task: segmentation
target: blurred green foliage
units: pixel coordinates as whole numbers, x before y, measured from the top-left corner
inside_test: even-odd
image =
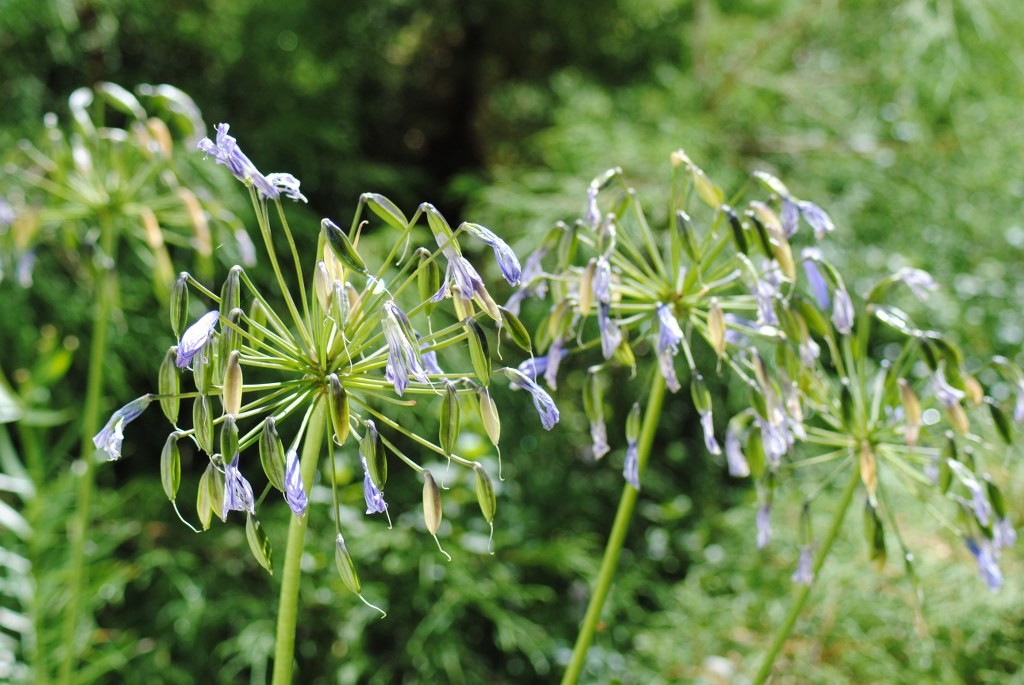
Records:
[[[661,197],[670,151],[682,146],[728,188],[756,167],[770,170],[829,210],[838,225],[829,255],[860,283],[903,264],[929,269],[943,286],[926,310],[977,354],[1017,354],[1024,336],[1023,283],[1013,266],[1024,257],[1021,102],[1024,17],[1013,0],[858,2],[606,0],[583,4],[438,2],[427,8],[405,0],[348,3],[193,0],[169,4],[126,0],[9,0],[0,7],[0,147],[37,133],[45,110],[65,115],[67,94],[97,81],[174,84],[195,97],[208,122],[228,121],[259,168],[298,175],[315,214],[344,219],[361,191],[382,191],[407,208],[425,199],[493,228],[525,252],[554,221],[581,213],[588,180],[610,166],[623,166],[644,196]],[[582,377],[568,376],[556,396],[563,416],[558,432],[540,434],[526,397],[502,397],[527,409],[506,415],[494,557],[486,555],[486,530],[452,489],[441,534],[456,560],[445,564],[420,529],[417,492],[389,491],[396,528],[362,516],[359,481],[350,486],[350,546],[368,597],[390,612],[382,622],[349,595],[332,569],[330,524],[313,510],[297,650],[301,682],[551,682],[568,655],[621,484],[617,470],[583,461],[587,423],[577,402]],[[689,405],[670,401],[640,508],[590,665],[588,683],[733,682],[752,672],[785,609],[795,555],[796,521],[776,523],[779,540],[765,553],[754,552],[752,495],[704,457]],[[104,665],[136,682],[263,682],[272,643],[276,585],[249,557],[240,525],[196,536],[176,522],[156,479],[156,453],[145,418],[128,435],[127,460],[101,472],[106,566],[93,574],[99,606],[95,672],[81,673],[80,682],[102,682]],[[777,682],[1017,682],[1024,649],[1024,600],[1014,579],[997,595],[988,594],[965,553],[936,531],[908,523],[922,552],[923,622],[916,621],[914,592],[892,561],[881,575],[869,570],[860,536],[847,530],[777,668]],[[42,255],[32,292],[5,278],[0,287],[7,314],[0,338],[6,372],[33,367],[38,327],[53,322],[60,336],[85,336],[89,298]],[[163,309],[152,306],[148,273],[122,273],[125,310],[155,310],[140,329],[119,328],[119,352],[130,379],[113,370],[112,387],[150,387],[159,357],[138,352],[137,342],[168,336]],[[5,589],[26,581],[57,592],[64,579],[47,549],[60,547],[71,493],[59,480],[35,517],[39,565],[30,571],[4,568]],[[76,360],[58,390],[67,399],[83,383],[84,360]],[[287,508],[263,521],[274,544],[283,547]],[[68,445],[56,438],[46,471],[59,473]],[[1010,501],[1021,501],[1020,473],[1004,486]],[[243,201],[241,189],[228,184],[222,202]],[[3,492],[3,501],[22,507],[18,494]],[[1007,578],[1019,577],[1020,563],[1009,563]]]

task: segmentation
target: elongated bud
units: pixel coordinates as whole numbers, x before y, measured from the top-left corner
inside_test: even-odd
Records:
[[[989,501],[998,519],[1002,519],[1006,517],[1008,513],[1005,500],[1001,491],[991,478],[986,475],[984,480]]]
[[[460,320],[472,319],[475,313],[475,309],[471,299],[465,295],[457,284],[451,284],[449,289],[456,316]]]
[[[491,360],[486,336],[481,326],[473,319],[467,319],[463,322],[468,334],[468,342],[472,364],[478,380],[485,387],[489,385],[491,373]]]
[[[884,526],[878,515],[877,510],[869,500],[866,504],[864,520],[865,528],[865,536],[870,547],[869,558],[877,563],[875,564],[880,571],[885,564],[887,555],[886,551]]]
[[[224,482],[224,477],[222,472],[214,466],[212,460],[207,466],[200,480],[197,495],[197,513],[204,530],[209,529],[213,514],[220,516],[223,510]]]
[[[475,491],[478,503],[482,514],[490,527],[491,533],[493,537],[493,523],[496,510],[496,498],[492,481],[489,476],[481,465],[478,463],[474,464],[475,480]]]
[[[214,452],[214,434],[213,413],[210,406],[210,398],[206,395],[201,395],[195,398],[193,405],[193,424],[195,438],[199,448],[211,456]]]
[[[240,307],[241,300],[240,275],[242,268],[236,265],[231,268],[227,277],[222,287],[221,294],[220,312],[222,316],[227,316],[229,312]]]
[[[347,324],[351,309],[351,302],[347,292],[343,284],[339,281],[334,281],[331,313],[338,327],[343,329]]]
[[[431,299],[440,289],[441,285],[440,267],[430,251],[420,246],[415,252],[419,265],[417,271],[417,285],[419,296],[419,300],[425,304],[428,316],[432,311],[435,304]]]
[[[356,569],[340,532],[336,539],[335,559],[339,574],[343,582],[348,589],[355,594],[359,595],[361,591],[361,586]]]
[[[731,228],[734,240],[740,253],[746,255],[748,251],[748,246],[741,220],[732,208],[724,204],[721,209],[726,215],[729,224]]]
[[[967,398],[975,405],[981,404],[984,400],[984,390],[979,381],[972,375],[964,373],[962,378]]]
[[[492,444],[497,447],[500,440],[501,427],[500,418],[497,409],[496,404],[485,387],[480,387],[478,391],[480,418],[486,432]]]
[[[460,406],[456,388],[453,383],[445,381],[445,394],[442,401],[439,428],[439,444],[444,452],[450,456],[454,451],[460,431]]]
[[[273,416],[268,416],[264,422],[259,441],[259,451],[261,464],[270,484],[281,492],[285,492],[284,478],[285,452],[283,444],[276,430],[276,423]]]
[[[229,355],[225,372],[222,389],[222,396],[225,414],[236,417],[241,411],[241,406],[243,382],[243,376],[238,351],[232,351]]]
[[[251,552],[258,563],[273,576],[272,561],[272,550],[270,541],[258,520],[251,513],[247,513],[246,526],[246,536]]]
[[[379,217],[390,226],[397,229],[402,230],[408,227],[408,220],[400,209],[389,199],[382,195],[375,193],[363,193],[361,198],[373,213]]]
[[[321,221],[321,226],[327,241],[337,258],[349,267],[361,274],[367,274],[368,271],[361,257],[345,232],[332,221],[326,218]]]
[[[677,243],[692,261],[698,261],[698,251],[693,232],[692,220],[686,212],[679,210],[675,216],[675,224],[676,230],[673,234],[673,246]]]
[[[764,223],[753,211],[747,211],[745,216],[755,228],[755,233],[759,239],[761,247],[766,257],[773,258],[773,249],[771,239],[769,232]]]
[[[501,315],[501,323],[502,327],[507,333],[511,339],[519,348],[528,353],[532,352],[532,343],[529,333],[519,318],[519,317],[504,307],[499,306],[498,308]]]
[[[578,306],[579,314],[584,317],[588,316],[593,302],[593,283],[596,267],[596,259],[592,257],[582,272],[578,287]]]
[[[331,304],[334,293],[333,284],[333,280],[328,272],[325,262],[321,260],[316,263],[313,279],[314,290],[322,311],[326,313],[331,311]]]
[[[254,345],[260,343],[265,337],[264,329],[266,328],[267,318],[267,312],[259,300],[254,298],[251,302],[248,317],[248,332]]]
[[[765,473],[766,465],[766,456],[763,444],[763,438],[760,430],[752,430],[748,437],[746,447],[746,456],[750,474],[755,480],[760,478]]]
[[[707,319],[709,334],[709,338],[713,348],[719,357],[724,356],[726,347],[726,331],[723,312],[718,302],[717,298],[712,298],[708,312],[708,319]]]
[[[913,448],[916,444],[919,436],[921,424],[921,406],[918,398],[909,384],[905,379],[900,378],[898,382],[904,413],[906,418],[905,439],[907,446]]]
[[[695,373],[691,382],[691,393],[695,408],[699,414],[705,414],[712,410],[712,406],[711,395],[703,380],[703,378],[699,373]]]
[[[214,353],[216,346],[212,344],[207,344],[191,359],[194,382],[198,392],[204,395],[208,393],[213,382],[213,369],[215,365]]]
[[[176,338],[180,338],[181,334],[187,327],[189,318],[188,305],[189,301],[188,290],[188,274],[182,271],[177,278],[172,288],[170,299],[170,320],[172,329]]]
[[[641,409],[639,403],[634,403],[627,417],[625,432],[628,443],[636,443],[639,438],[641,423]]]
[[[378,432],[373,421],[368,419],[364,423],[364,434],[359,443],[359,451],[366,463],[367,469],[371,479],[378,490],[382,490],[386,484],[388,468],[385,450],[381,444]]]
[[[435,537],[442,520],[442,508],[440,491],[435,481],[429,471],[424,471],[423,500],[424,521],[429,532]]]
[[[221,425],[220,438],[220,447],[222,458],[230,462],[239,450],[239,434],[237,425],[232,415],[227,415]]]
[[[175,501],[180,484],[181,467],[180,462],[180,450],[177,443],[179,435],[176,430],[168,436],[161,453],[160,468],[161,481],[165,494],[171,502]]]
[[[559,270],[566,270],[574,260],[578,246],[578,238],[576,226],[570,226],[562,224],[562,229],[558,245],[557,254],[557,263]]]
[[[841,382],[840,403],[841,414],[845,425],[849,428],[853,426],[854,414],[854,403],[850,386],[850,380],[844,377]]]
[[[959,402],[950,406],[946,407],[947,417],[954,431],[961,435],[967,434],[969,430],[969,419],[963,407]]]
[[[939,489],[942,494],[946,494],[951,486],[953,473],[950,464],[958,460],[958,452],[955,441],[952,434],[948,434],[947,439],[939,459],[937,484]]]
[[[172,345],[168,350],[161,364],[158,375],[158,391],[161,397],[160,402],[162,411],[172,425],[176,425],[180,410],[180,399],[177,395],[180,391],[180,378],[178,369],[176,365],[177,347]]]
[[[328,389],[332,424],[335,434],[335,440],[338,445],[344,445],[347,439],[350,430],[349,421],[350,410],[348,397],[336,374],[329,374],[328,379]]]
[[[240,308],[234,308],[225,316],[226,320],[222,325],[219,354],[219,358],[220,362],[226,365],[231,353],[240,349],[242,340],[239,324],[244,314]]]
[[[603,409],[603,395],[604,389],[601,375],[592,371],[588,373],[583,392],[583,400],[584,412],[589,421],[593,422],[598,421],[603,421],[604,414]]]
[[[873,448],[869,442],[863,441],[860,446],[859,453],[859,470],[861,479],[868,494],[869,500],[873,502],[877,488],[877,466],[876,459]]]
[[[724,200],[724,195],[720,188],[708,178],[704,171],[694,165],[690,164],[688,166],[697,194],[706,205],[713,209],[718,209]]]
[[[1009,418],[999,405],[994,400],[986,399],[986,403],[988,406],[993,422],[996,427],[998,432],[1005,443],[1009,445],[1013,443],[1013,428]]]

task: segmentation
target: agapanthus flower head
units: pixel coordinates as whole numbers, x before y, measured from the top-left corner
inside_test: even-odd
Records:
[[[286,453],[285,466],[285,488],[284,497],[294,515],[301,516],[305,514],[308,504],[308,500],[303,483],[301,473],[301,463],[295,450],[290,450]]]
[[[221,515],[222,522],[227,520],[228,511],[242,511],[255,515],[255,505],[252,487],[248,481],[241,473],[239,467],[239,454],[235,453],[230,463],[225,463],[224,470],[224,484],[223,509]]]
[[[829,215],[820,207],[812,202],[806,201],[801,201],[797,204],[800,213],[813,230],[816,238],[820,241],[828,233],[832,232],[835,227]]]
[[[269,199],[277,199],[280,194],[278,188],[265,177],[239,148],[236,139],[228,134],[229,125],[225,123],[216,125],[216,143],[207,137],[199,141],[198,148],[208,155],[213,156],[217,163],[225,165],[236,178],[246,184],[252,183],[256,188],[262,197]]]
[[[195,355],[199,353],[211,338],[219,319],[219,313],[216,309],[208,312],[201,317],[187,329],[183,333],[177,348],[176,364],[178,368],[188,367]]]
[[[506,369],[505,372],[509,379],[530,393],[544,429],[549,430],[559,421],[559,412],[553,400],[537,383],[516,369]]]
[[[107,454],[108,460],[113,461],[121,458],[121,449],[123,441],[123,432],[124,426],[131,422],[144,412],[152,400],[151,396],[147,394],[131,402],[114,412],[103,428],[93,437],[93,443],[97,449]]]

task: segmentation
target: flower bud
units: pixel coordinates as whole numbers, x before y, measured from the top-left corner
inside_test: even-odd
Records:
[[[246,523],[246,536],[251,552],[260,565],[273,575],[272,564],[271,560],[272,554],[271,544],[268,537],[257,519],[251,514],[247,514]]]
[[[387,463],[386,454],[380,442],[380,437],[373,421],[368,419],[364,422],[365,432],[359,443],[359,452],[366,464],[368,474],[376,487],[380,490],[384,488],[387,478]]]
[[[441,289],[441,280],[440,269],[431,252],[425,248],[421,247],[416,250],[415,254],[418,260],[419,264],[416,274],[419,300],[424,303],[427,314],[431,313],[435,305],[431,298]]]
[[[339,574],[343,582],[348,589],[355,594],[359,595],[361,591],[361,585],[353,562],[340,532],[336,539],[336,548],[335,559]]]
[[[718,209],[724,200],[724,194],[718,186],[708,178],[705,172],[689,162],[688,167],[697,194],[703,202],[713,209]]]
[[[424,471],[423,500],[424,521],[429,532],[436,538],[436,534],[442,521],[442,509],[440,491],[435,481],[429,471]]]
[[[672,239],[673,251],[677,252],[680,247],[687,255],[694,262],[698,261],[698,249],[693,234],[693,229],[692,222],[689,216],[686,212],[679,210],[675,216],[675,226],[676,230],[672,233]]]
[[[874,506],[869,499],[866,503],[864,515],[865,537],[870,547],[869,558],[876,562],[876,566],[880,570],[884,567],[887,555],[886,551],[884,526]]]
[[[481,421],[488,436],[493,445],[497,447],[499,443],[501,428],[500,418],[497,409],[496,404],[485,386],[478,389],[479,408]]]
[[[472,364],[478,380],[485,387],[489,385],[491,373],[491,361],[486,336],[481,326],[472,318],[462,321],[468,333],[468,342]]]
[[[487,522],[493,527],[493,521],[496,509],[496,498],[492,482],[485,470],[478,462],[473,466],[476,478],[475,481],[475,489],[476,495],[482,514]]]
[[[439,428],[439,444],[446,455],[453,455],[460,431],[460,407],[456,387],[449,381],[445,381],[445,394],[442,401]]]
[[[214,454],[214,433],[213,414],[210,405],[210,398],[206,395],[201,395],[195,398],[193,405],[193,423],[195,439],[200,449],[210,455]]]
[[[257,298],[253,298],[251,302],[247,319],[248,323],[248,333],[254,345],[260,343],[265,337],[264,330],[267,323],[267,311]]]
[[[240,307],[240,298],[241,294],[240,283],[240,274],[242,270],[240,266],[236,265],[231,268],[227,277],[222,287],[221,294],[220,311],[221,315],[226,317],[229,312]]]
[[[333,280],[328,272],[325,262],[322,260],[317,262],[314,270],[313,281],[314,291],[322,311],[326,313],[331,311],[331,303],[334,292],[333,285]]]
[[[259,440],[259,451],[261,464],[270,484],[284,493],[284,473],[285,451],[281,440],[276,430],[276,424],[273,416],[268,416],[264,422],[263,428]]]
[[[859,470],[861,479],[867,491],[869,501],[874,501],[877,488],[877,466],[876,459],[873,448],[869,442],[865,441],[861,443],[859,451]]]
[[[747,255],[749,247],[746,238],[741,220],[733,209],[727,205],[723,205],[720,210],[725,214],[732,231],[732,234],[738,250],[742,254]]]
[[[634,403],[627,417],[625,432],[627,442],[632,443],[638,443],[641,425],[641,409],[639,403]]]
[[[915,446],[920,433],[921,421],[921,408],[919,400],[913,390],[905,379],[900,378],[898,383],[907,424],[905,430],[905,440],[908,446],[912,448]]]
[[[171,502],[175,501],[180,484],[181,467],[180,462],[180,451],[177,444],[179,435],[176,430],[168,436],[161,453],[160,468],[161,481],[165,494]]]
[[[194,382],[197,390],[204,395],[208,393],[213,382],[214,357],[216,346],[211,344],[207,344],[194,355],[191,360]],[[178,354],[180,355],[180,346]]]
[[[230,461],[239,450],[239,433],[237,425],[232,415],[227,415],[221,425],[220,438],[220,450],[222,457],[226,460]]]
[[[158,372],[158,391],[160,395],[160,404],[163,412],[172,425],[176,425],[180,410],[180,399],[177,395],[180,391],[180,378],[176,364],[177,346],[172,346],[167,351]]]
[[[698,373],[694,373],[691,383],[691,394],[695,409],[701,414],[705,414],[711,411],[712,407],[712,402],[710,393],[703,380],[703,377]]]
[[[726,331],[723,312],[718,302],[717,298],[712,298],[708,312],[707,322],[709,333],[709,339],[714,350],[719,357],[724,356],[726,347]]]
[[[528,353],[532,352],[532,345],[529,333],[519,318],[515,314],[504,307],[499,306],[498,309],[501,315],[501,326],[507,333],[512,340],[519,348]]]
[[[222,397],[225,414],[232,416],[236,416],[240,413],[243,387],[243,377],[239,359],[239,352],[235,350],[230,352],[227,363],[222,386]]]
[[[969,430],[969,420],[965,411],[960,403],[956,403],[946,407],[947,417],[954,431],[961,435],[965,435]]]
[[[239,322],[244,314],[240,308],[233,308],[226,316],[222,327],[218,359],[219,365],[223,365],[222,372],[226,371],[227,363],[231,353],[240,349],[242,341],[242,337],[239,326]]]
[[[465,295],[459,285],[451,284],[449,289],[456,316],[461,321],[472,319],[475,313],[475,309],[470,298]]]
[[[1013,443],[1013,430],[1012,425],[1007,415],[994,400],[988,399],[986,401],[994,424],[1003,441],[1009,445]]]
[[[186,329],[189,318],[188,309],[188,274],[185,272],[181,272],[173,285],[170,300],[170,320],[172,329],[176,338],[180,338],[182,332]]]
[[[338,445],[345,445],[350,429],[349,420],[350,413],[348,396],[336,374],[331,373],[328,377],[328,391],[332,424],[335,434],[335,440]]]
[[[360,199],[366,203],[369,209],[391,227],[401,230],[405,230],[408,226],[409,222],[402,211],[390,200],[384,196],[376,193],[363,193]]]
[[[224,486],[224,477],[222,472],[214,466],[212,460],[207,466],[200,480],[197,495],[197,513],[204,530],[209,529],[213,514],[221,515],[223,508]]]
[[[329,219],[325,218],[321,221],[321,226],[329,245],[336,257],[349,267],[361,274],[369,273],[361,257],[345,232]]]
[[[584,317],[588,316],[593,302],[593,283],[596,266],[596,258],[591,258],[581,275],[578,287],[578,306],[579,314]]]

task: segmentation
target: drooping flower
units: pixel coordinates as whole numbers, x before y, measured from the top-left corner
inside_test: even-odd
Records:
[[[903,267],[894,274],[894,278],[905,283],[919,300],[926,300],[931,292],[937,290],[938,287],[931,275],[927,272],[920,269],[908,267]]]
[[[297,516],[302,516],[306,511],[308,504],[308,499],[303,485],[301,473],[301,463],[295,450],[289,450],[286,454],[285,479],[285,488],[284,497],[292,512]]]
[[[527,257],[522,270],[521,279],[521,287],[512,294],[506,304],[506,308],[514,315],[518,316],[520,311],[520,305],[523,300],[531,296],[544,297],[547,291],[547,283],[543,276],[542,260],[549,251],[541,246]]]
[[[519,260],[514,252],[507,243],[494,233],[485,227],[475,224],[467,224],[467,230],[493,249],[495,258],[504,277],[509,284],[514,286],[520,283],[523,273]]]
[[[387,300],[383,305],[384,316],[381,321],[388,349],[388,358],[385,369],[385,378],[394,385],[396,393],[401,397],[407,387],[410,377],[424,383],[429,382],[418,350],[414,345],[408,333],[411,327],[405,314],[392,300]]]
[[[709,410],[700,413],[700,421],[703,431],[705,444],[706,448],[710,454],[715,455],[721,454],[721,449],[715,437],[712,412]]]
[[[757,531],[757,547],[760,549],[765,547],[770,542],[772,535],[772,530],[770,517],[771,509],[770,504],[764,504],[758,510],[756,519]]]
[[[802,252],[804,271],[807,277],[810,288],[821,311],[828,311],[831,303],[828,285],[817,264],[822,257],[820,250],[816,248],[805,248]]]
[[[178,368],[184,368],[188,366],[195,355],[199,353],[212,336],[219,319],[219,311],[211,310],[201,317],[187,329],[185,330],[177,347],[176,364]]]
[[[668,305],[658,304],[656,311],[659,323],[659,333],[656,345],[656,353],[660,370],[670,391],[677,392],[681,387],[676,375],[674,364],[674,355],[678,353],[679,346],[683,339],[683,333],[676,319]]]
[[[778,325],[779,323],[774,307],[774,299],[778,294],[778,289],[767,279],[758,279],[754,287],[754,294],[758,305],[757,309],[758,313],[757,323],[761,325]]]
[[[725,452],[729,475],[735,477],[746,477],[750,475],[750,470],[749,465],[741,449],[739,437],[736,431],[731,428],[727,428],[725,439]]]
[[[852,301],[848,293],[844,288],[836,289],[831,319],[837,331],[847,336],[852,330],[854,318],[854,311]]]
[[[544,429],[548,430],[552,429],[559,419],[559,412],[552,398],[533,380],[516,369],[505,369],[507,376],[523,389],[530,393]]]
[[[792,582],[809,586],[813,583],[814,578],[813,565],[813,552],[810,545],[801,545],[799,555],[798,565],[791,577]]]
[[[124,427],[143,413],[151,401],[151,396],[147,394],[131,402],[114,412],[103,428],[93,437],[93,443],[97,449],[106,453],[110,461],[120,459]]]
[[[221,516],[221,520],[225,522],[229,511],[243,511],[255,515],[253,491],[250,484],[239,470],[239,453],[236,452],[230,464],[225,464],[224,471],[225,490],[223,500],[223,508]]]
[[[610,304],[603,302],[598,302],[598,323],[601,339],[602,353],[605,359],[609,359],[614,355],[615,351],[622,342],[622,334],[617,324],[610,316]]]
[[[970,480],[966,484],[972,495],[971,507],[979,524],[984,527],[988,526],[992,516],[992,508],[984,489],[978,481]]]
[[[761,430],[762,440],[767,463],[773,468],[779,465],[783,456],[792,444],[792,437],[782,423],[777,424],[758,417],[757,422]]]
[[[997,549],[999,549],[1013,546],[1016,543],[1017,535],[1011,521],[1005,516],[996,520],[993,526],[993,546]]]
[[[781,222],[784,233],[787,238],[791,238],[798,228],[799,216],[799,210],[797,205],[789,195],[783,195],[781,201]]]
[[[557,389],[557,375],[561,361],[567,352],[564,348],[563,341],[560,337],[556,337],[550,345],[546,356],[547,360],[547,367],[544,374],[545,381],[550,388],[554,390]]]
[[[816,239],[821,240],[827,233],[834,231],[834,225],[828,214],[822,209],[814,203],[807,201],[799,201],[798,208],[800,213],[808,224],[813,229]]]
[[[294,201],[306,203],[308,199],[299,191],[300,182],[296,177],[289,173],[271,173],[266,176],[267,181],[276,189],[290,199]]]
[[[611,278],[610,264],[606,256],[601,256],[596,261],[594,274],[592,282],[592,288],[594,296],[599,303],[608,304],[611,302],[611,290],[610,292]]]
[[[629,440],[627,446],[627,450],[624,462],[623,475],[625,480],[631,485],[638,490],[640,489],[638,454],[638,440]]]
[[[214,157],[216,162],[225,165],[236,178],[246,184],[251,183],[256,187],[262,197],[270,199],[277,199],[280,194],[278,188],[265,177],[239,148],[236,139],[228,134],[229,125],[225,123],[216,125],[216,143],[207,137],[199,141],[198,148],[205,153]]]
[[[610,448],[607,441],[607,431],[605,421],[602,419],[590,422],[590,433],[593,444],[593,451],[595,459],[599,459],[609,452]]]
[[[367,507],[366,514],[386,513],[388,508],[382,493],[372,480],[365,459],[361,459],[364,472],[364,480],[363,484],[364,498]]]
[[[988,540],[983,539],[979,541],[972,538],[966,538],[966,545],[976,559],[979,571],[983,579],[991,590],[996,590],[1001,587],[1003,580],[993,546]]]

